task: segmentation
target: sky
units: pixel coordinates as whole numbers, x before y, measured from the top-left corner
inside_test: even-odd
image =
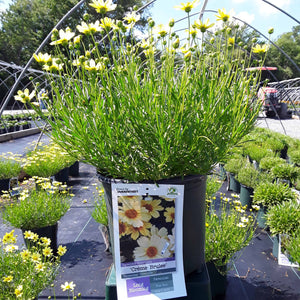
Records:
[[[245,21],[265,35],[268,36],[268,31],[270,27],[274,28],[273,38],[275,39],[283,33],[291,31],[293,26],[299,25],[298,23],[287,16],[261,0],[208,0],[206,10],[213,10],[217,11],[219,9],[225,8],[227,12],[233,10],[233,15]],[[179,4],[189,2],[185,0],[156,0],[150,11],[154,20],[155,20],[157,24],[167,24],[170,18],[177,20],[187,15],[186,12],[175,10],[174,6]],[[300,21],[300,0],[267,0],[277,6],[291,15],[296,19]],[[204,14],[204,22],[208,17],[212,23],[214,22],[216,13],[208,12]],[[11,0],[0,0],[0,10],[7,8]],[[201,10],[204,0],[200,0],[200,5],[191,12],[197,12]]]

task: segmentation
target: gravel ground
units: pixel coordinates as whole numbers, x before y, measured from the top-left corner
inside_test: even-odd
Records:
[[[269,118],[259,117],[257,121],[257,126],[260,127],[264,128],[268,128],[276,132],[282,133],[292,137],[300,139],[300,120],[298,119],[284,119],[280,120],[273,118]]]

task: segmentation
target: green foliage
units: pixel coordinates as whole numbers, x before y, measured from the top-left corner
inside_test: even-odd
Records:
[[[1,155],[0,156],[0,180],[3,179],[9,179],[13,177],[17,177],[19,174],[21,170],[21,168],[20,157],[17,156],[10,153],[5,153]]]
[[[277,157],[264,157],[261,161],[259,166],[262,170],[269,171],[276,165],[282,164],[285,163],[285,160],[281,158]]]
[[[59,184],[54,185],[52,186],[47,179],[39,179],[35,181],[38,185],[37,188],[25,189],[19,195],[12,198],[10,203],[5,206],[2,212],[2,217],[4,221],[17,228],[28,230],[40,228],[56,224],[69,209],[71,205],[69,193],[64,189],[59,188]]]
[[[244,213],[240,206],[241,205],[239,201],[233,201],[226,198],[220,201],[221,203],[218,209],[215,204],[208,200],[209,204],[206,215],[206,227],[205,250],[205,258],[206,262],[214,262],[220,273],[222,272],[222,266],[227,264],[238,256],[240,250],[249,244],[255,232],[255,218]]]
[[[277,205],[275,205],[268,209],[267,214],[267,218],[266,223],[270,228],[270,230],[273,235],[280,234],[287,234],[289,235],[296,231],[300,226],[300,203],[298,203],[296,199],[292,201],[286,201]]]
[[[218,177],[214,176],[209,176],[207,177],[206,186],[206,197],[207,199],[212,197],[221,187],[222,186],[222,182],[220,181]]]
[[[234,174],[238,174],[239,171],[246,165],[247,161],[248,160],[244,157],[240,156],[236,157],[234,157],[228,160],[224,167],[226,171],[231,173]]]
[[[244,154],[248,155],[251,159],[259,163],[262,159],[263,158],[268,156],[268,157],[276,155],[270,150],[262,145],[259,145],[254,142],[249,142],[251,143],[246,143],[244,146]]]
[[[92,212],[92,216],[96,222],[107,226],[108,224],[108,219],[106,206],[103,189],[101,189],[97,191],[94,204],[94,208]]]
[[[298,150],[292,150],[288,152],[288,155],[290,159],[290,162],[298,166],[300,166],[300,149]]]
[[[300,230],[298,226],[298,229],[290,235],[285,245],[288,255],[289,253],[289,258],[292,262],[297,263],[300,267]]]
[[[296,196],[294,192],[290,189],[288,185],[280,183],[273,183],[263,182],[258,185],[254,191],[253,202],[254,204],[259,205],[259,204],[268,208],[275,205],[279,204],[285,201],[290,201],[295,200]]]
[[[299,168],[292,165],[285,163],[281,163],[283,164],[278,164],[271,168],[271,173],[274,177],[275,178],[279,179],[288,180],[294,183],[299,174],[300,174],[299,169]]]
[[[252,164],[249,163],[247,164],[239,170],[239,171],[236,178],[240,183],[248,187],[255,188],[259,181],[260,177],[260,172],[257,170],[255,168]]]

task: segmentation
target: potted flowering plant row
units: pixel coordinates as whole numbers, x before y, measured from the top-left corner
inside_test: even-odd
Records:
[[[89,4],[101,13],[100,19],[93,22],[86,16],[76,29],[67,28],[53,31],[52,39],[53,53],[35,53],[36,59],[47,73],[52,86],[51,99],[43,99],[51,116],[45,120],[52,126],[52,138],[70,153],[75,150],[79,153],[84,161],[96,167],[103,183],[107,201],[109,224],[112,224],[111,182],[122,180],[129,182],[147,182],[184,184],[183,244],[185,274],[202,269],[204,261],[205,201],[205,176],[213,166],[227,155],[228,150],[238,143],[253,127],[260,107],[252,98],[260,73],[247,70],[251,61],[248,54],[235,44],[235,33],[228,23],[229,16],[225,10],[219,10],[217,17],[219,28],[213,37],[207,30],[213,23],[196,20],[192,27],[188,26],[186,40],[181,42],[175,30],[175,23],[172,19],[168,25],[157,24],[150,18],[148,24],[148,38],[139,41],[134,29],[140,17],[134,10],[122,20],[113,20],[104,15],[116,7],[110,1],[93,1]],[[254,45],[249,54],[257,57],[258,65],[262,65],[267,47]],[[178,8],[186,12],[187,22],[191,24],[190,12],[200,2],[194,1],[181,4]],[[35,111],[43,118],[43,111],[33,104]],[[209,37],[212,47],[204,44],[205,37]],[[28,104],[32,103],[27,96]]]
[[[37,235],[30,231],[26,231],[26,240],[31,241],[35,241],[34,245],[33,245],[28,248],[20,248],[17,244],[17,237],[12,229],[12,231],[5,234],[1,240],[0,238],[0,275],[1,279],[0,284],[0,289],[1,299],[36,299],[41,292],[53,282],[57,273],[61,257],[66,251],[66,247],[60,246],[58,247],[57,256],[53,255],[51,248],[49,248],[50,240],[45,237]]]
[[[6,204],[2,209],[1,213],[4,221],[14,227],[22,229],[23,232],[30,230],[40,235],[46,236],[51,239],[51,247],[56,254],[57,248],[57,236],[58,222],[65,214],[69,210],[71,202],[71,194],[60,182],[53,182],[51,185],[49,178],[36,178],[22,183],[27,187],[20,190],[19,194],[12,196],[8,193],[3,196],[6,198]]]

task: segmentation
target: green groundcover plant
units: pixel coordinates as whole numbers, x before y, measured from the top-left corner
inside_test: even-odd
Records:
[[[28,230],[40,228],[48,226],[55,225],[68,210],[70,207],[70,193],[66,190],[66,186],[61,185],[59,182],[50,183],[48,178],[36,178],[35,181],[37,188],[26,188],[21,191],[19,195],[10,197],[10,202],[6,201],[7,204],[2,208],[2,217],[4,221],[17,228]]]
[[[242,184],[246,186],[254,189],[259,182],[260,178],[260,173],[252,164],[248,163],[245,166],[240,169],[237,175],[237,180]]]
[[[108,226],[108,219],[106,205],[104,197],[104,192],[102,188],[97,187],[97,189],[95,197],[94,208],[92,212],[92,216],[96,222],[97,222],[106,226]]]
[[[52,138],[69,152],[76,150],[82,155],[83,160],[96,167],[98,171],[104,175],[136,181],[145,179],[154,180],[191,174],[207,174],[213,165],[225,157],[229,149],[235,145],[252,129],[260,108],[259,103],[254,101],[259,73],[248,68],[253,65],[263,65],[265,53],[269,48],[265,45],[252,45],[247,53],[236,36],[234,26],[230,28],[229,17],[225,10],[219,10],[217,17],[218,28],[213,36],[208,30],[214,23],[198,21],[192,22],[190,14],[197,2],[189,2],[179,7],[187,13],[187,23],[186,40],[177,34],[175,28],[176,22],[172,19],[168,25],[157,24],[150,18],[148,24],[148,37],[140,40],[136,34],[135,25],[141,16],[134,10],[121,20],[106,18],[105,13],[116,8],[110,1],[103,2],[93,1],[90,5],[100,12],[99,19],[93,22],[86,14],[76,29],[67,28],[53,31],[52,39],[53,53],[39,53],[34,56],[48,74],[52,90],[44,100],[51,117],[46,120],[52,125]],[[32,106],[40,116],[45,118],[41,109],[36,104],[33,93],[19,91],[15,98]],[[35,95],[40,91],[37,85]]]
[[[0,155],[0,180],[3,179],[9,179],[13,177],[17,177],[19,174],[21,170],[21,160],[20,156],[9,152],[5,153],[2,153],[2,155]]]
[[[289,260],[299,265],[299,271],[300,269],[300,230],[298,226],[298,229],[290,235],[286,242],[285,247],[289,257]]]

